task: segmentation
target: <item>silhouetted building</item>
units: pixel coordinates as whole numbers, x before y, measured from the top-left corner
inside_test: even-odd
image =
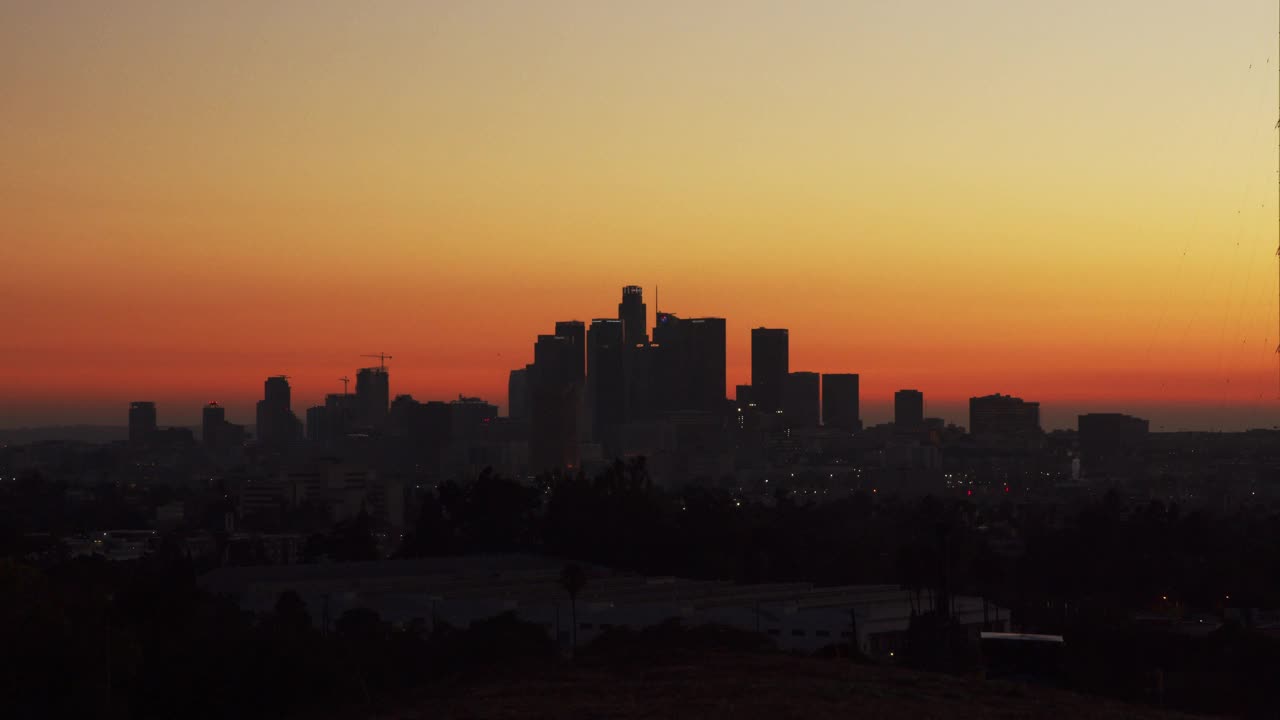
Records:
[[[735,401],[739,408],[744,408],[748,406],[754,405],[754,399],[751,385],[744,385],[740,384],[735,386]]]
[[[585,357],[586,347],[586,332],[584,322],[576,321],[560,321],[555,323],[555,335],[565,338],[572,348],[571,371],[575,379],[580,381],[585,379],[586,371]]]
[[[308,442],[325,448],[330,444],[331,432],[329,424],[328,411],[325,405],[309,407],[305,414],[305,434]]]
[[[530,403],[529,393],[530,393],[529,381],[530,365],[519,369],[515,369],[510,372],[508,384],[508,417],[514,421],[525,421],[529,419]]]
[[[130,404],[128,417],[129,433],[129,442],[134,445],[144,445],[152,438],[157,428],[157,416],[155,403],[148,401],[135,401]]]
[[[356,384],[357,423],[364,428],[381,429],[386,422],[390,404],[389,375],[384,367],[369,367],[358,370]]]
[[[626,390],[625,416],[628,424],[655,420],[663,409],[662,393],[658,383],[658,373],[661,364],[658,357],[660,348],[648,343],[635,346],[627,345],[624,354],[624,370]]]
[[[771,329],[762,327],[753,329],[751,335],[751,382],[753,397],[758,408],[764,413],[774,413],[782,409],[784,392],[789,372],[789,338],[787,329]]]
[[[790,372],[788,376],[784,394],[783,417],[788,428],[811,428],[818,427],[820,423],[820,378],[817,372]]]
[[[623,323],[623,342],[630,346],[642,345],[648,342],[647,331],[647,307],[643,301],[642,287],[631,285],[623,287],[622,294],[622,301],[618,307],[618,317]]]
[[[535,358],[530,379],[533,390],[530,435],[530,468],[537,472],[578,468],[578,412],[580,405],[581,377],[578,373],[577,347],[572,339],[557,335],[540,335],[535,345]]]
[[[449,419],[451,440],[464,446],[470,446],[480,441],[486,429],[498,416],[498,407],[477,397],[460,396],[449,404]]]
[[[225,416],[225,409],[215,402],[211,402],[202,409],[202,434],[201,439],[205,447],[213,451],[218,451],[227,447],[229,441]]]
[[[590,419],[592,440],[602,445],[605,455],[613,457],[621,453],[621,428],[625,421],[627,393],[625,367],[625,352],[624,321],[617,319],[594,319],[591,324],[587,338],[587,365],[586,410]]]
[[[695,410],[706,412],[718,412],[723,410],[725,401],[726,368],[726,326],[724,318],[698,318],[682,319],[671,313],[657,313],[652,342],[657,348],[655,356],[655,386],[661,411]]]
[[[894,422],[895,430],[902,432],[921,432],[925,429],[923,392],[912,389],[904,389],[896,392],[894,398]]]
[[[292,444],[300,435],[300,423],[291,410],[291,389],[286,376],[272,376],[264,382],[264,399],[258,402],[256,415],[258,440],[261,445],[275,449],[282,449]]]
[[[1016,397],[998,394],[969,398],[970,435],[981,438],[1029,438],[1040,434],[1040,406],[1038,402],[1028,402]]]
[[[839,374],[823,374],[822,379],[822,422],[825,427],[852,432],[861,430],[859,376],[855,374],[837,373]]]
[[[1078,434],[1081,456],[1081,471],[1090,476],[1105,475],[1135,477],[1144,472],[1149,434],[1149,422],[1145,419],[1117,413],[1092,413],[1078,416]]]
[[[411,434],[420,409],[423,405],[408,394],[395,396],[389,407],[385,430],[388,435],[400,438],[409,438]]]

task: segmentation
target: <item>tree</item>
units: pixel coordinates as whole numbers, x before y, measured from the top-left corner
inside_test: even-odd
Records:
[[[587,580],[586,574],[582,567],[574,562],[564,566],[560,575],[560,583],[569,595],[571,604],[571,619],[572,627],[571,631],[572,647],[576,652],[578,623],[576,613],[576,601],[579,594],[585,585]]]

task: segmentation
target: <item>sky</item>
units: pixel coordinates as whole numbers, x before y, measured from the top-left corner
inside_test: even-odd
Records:
[[[894,389],[922,389],[930,413],[967,425],[967,397],[1002,392],[1041,402],[1046,427],[1074,427],[1078,412],[1119,411],[1150,417],[1153,429],[1231,429],[1280,425],[1277,312],[1277,5],[1265,0],[972,0],[494,1],[118,2],[0,0],[0,427],[69,423],[124,424],[129,400],[156,400],[162,424],[195,424],[203,402],[222,401],[231,420],[249,423],[266,375],[290,374],[299,415],[377,352],[389,352],[392,391],[424,400],[478,395],[505,407],[507,372],[532,360],[533,340],[560,320],[615,316],[622,285],[644,285],[651,319],[659,287],[663,312],[728,318],[728,387],[750,381],[749,328],[789,327],[792,370],[861,373],[864,422],[885,421]]]

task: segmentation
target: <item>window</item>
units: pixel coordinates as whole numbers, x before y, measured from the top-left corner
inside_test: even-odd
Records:
[[[769,628],[766,633],[771,636],[776,636],[780,635],[780,630],[776,628]]]
[[[793,629],[791,632],[792,636],[801,637],[805,635],[804,630],[798,629]]]
[[[588,630],[593,629],[593,626],[594,627],[592,623],[581,623],[580,626],[581,629]]]
[[[815,634],[819,637],[830,637],[830,632],[825,630],[818,630]]]

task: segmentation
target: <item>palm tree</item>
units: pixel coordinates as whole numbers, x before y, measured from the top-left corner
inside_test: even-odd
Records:
[[[571,603],[571,634],[572,650],[576,652],[578,624],[576,614],[576,599],[587,582],[587,575],[581,566],[575,563],[569,563],[564,566],[560,575],[560,584],[569,595]]]

